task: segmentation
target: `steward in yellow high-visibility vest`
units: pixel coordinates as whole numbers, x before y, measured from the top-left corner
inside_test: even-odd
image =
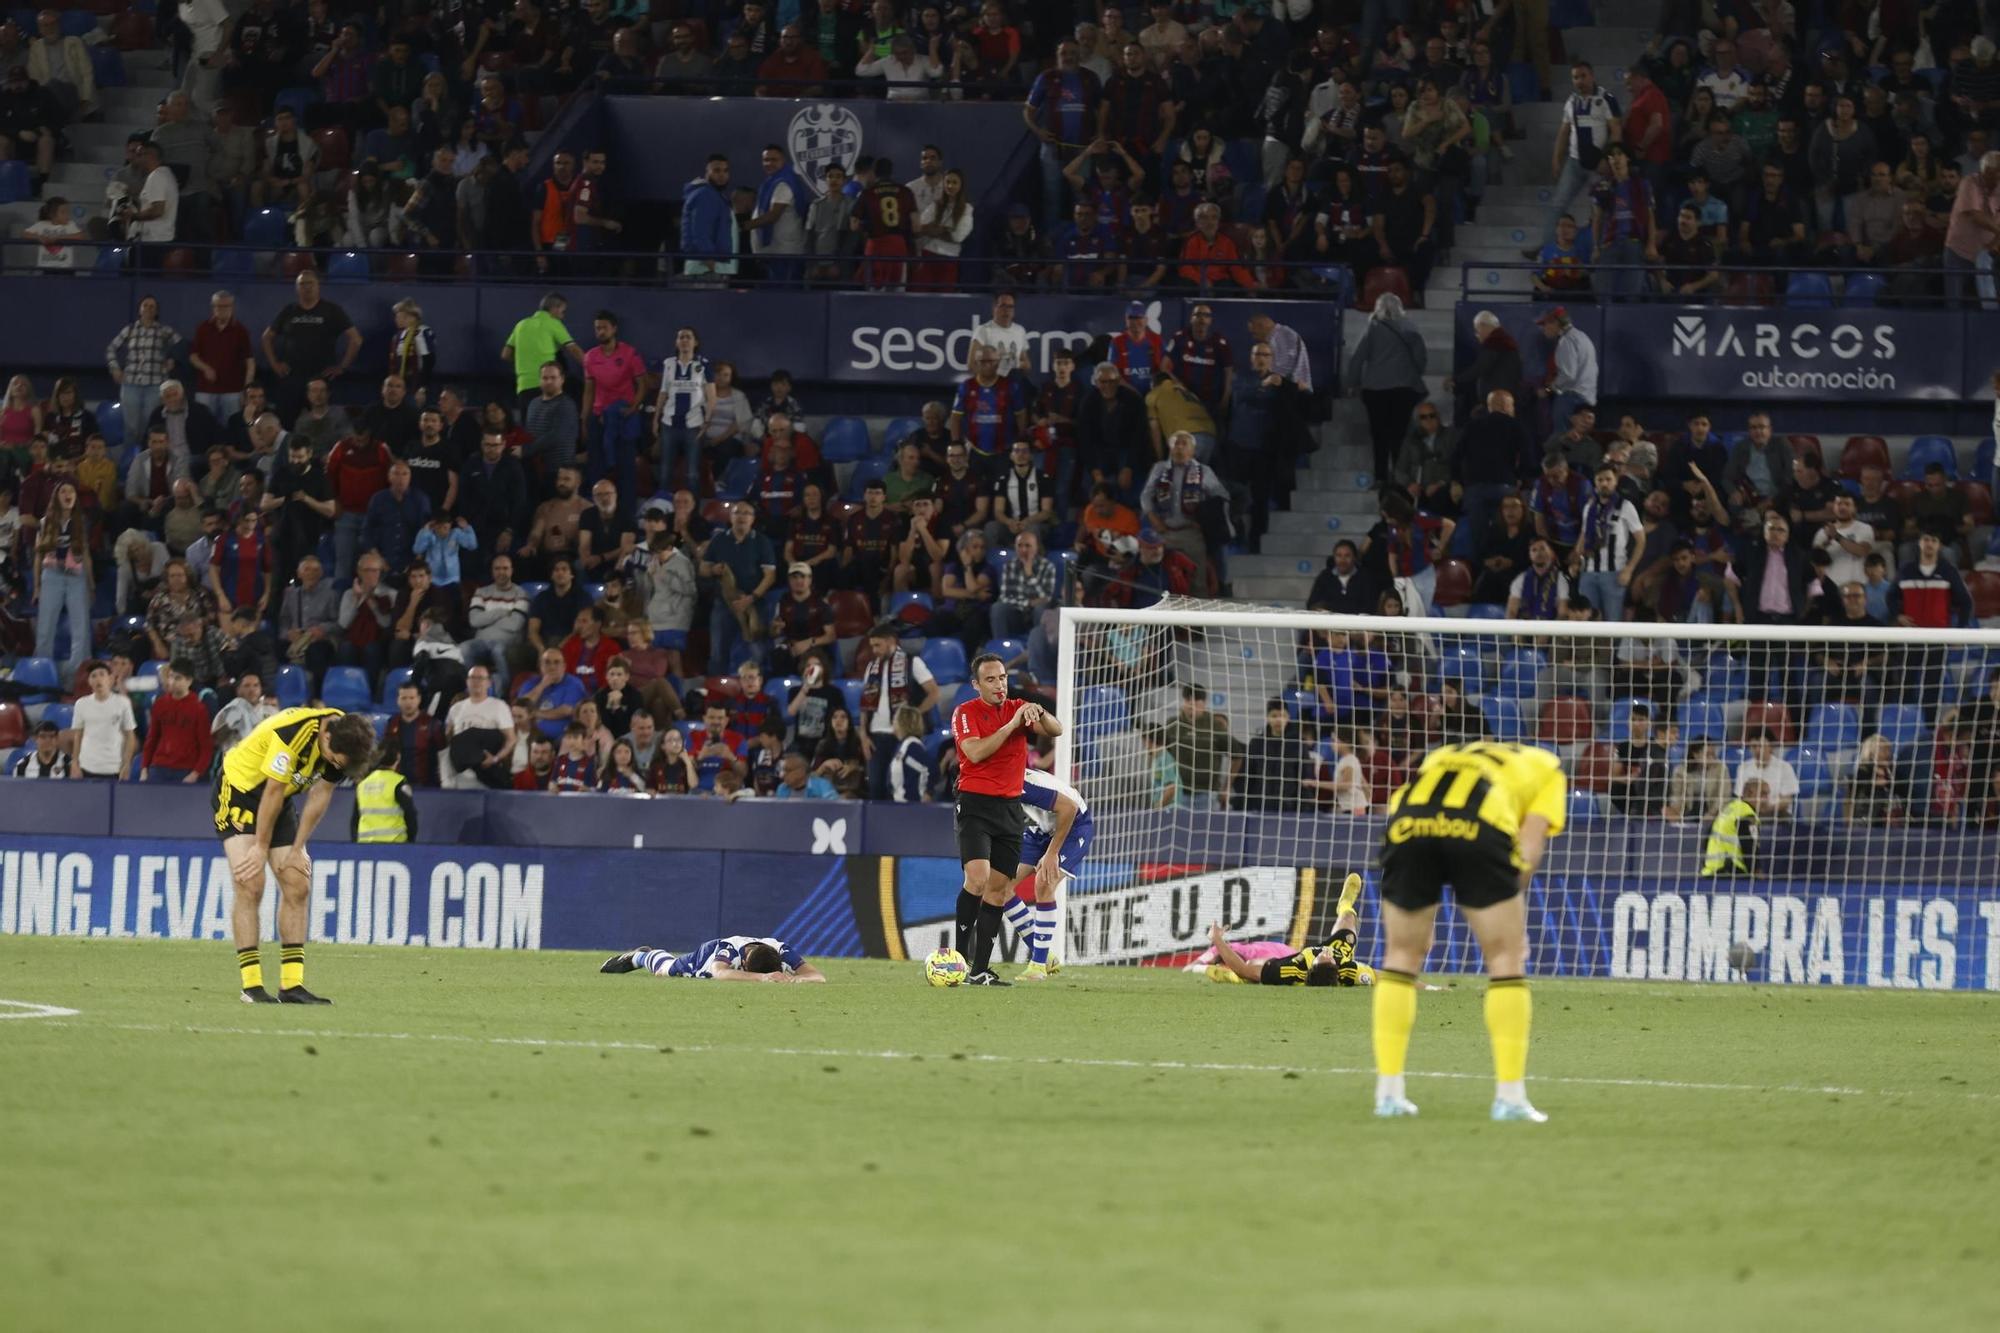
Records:
[[[409,786],[401,773],[384,765],[370,774],[356,786],[351,836],[356,843],[399,844],[413,842],[418,832],[418,816]]]
[[[1701,877],[1730,877],[1751,875],[1760,821],[1756,800],[1762,796],[1763,782],[1754,780],[1747,784],[1744,794],[1729,801],[1713,822],[1705,848],[1704,862],[1699,873]]]

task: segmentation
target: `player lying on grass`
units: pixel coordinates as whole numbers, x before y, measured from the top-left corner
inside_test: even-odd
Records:
[[[1094,822],[1087,804],[1074,788],[1047,774],[1031,768],[1025,772],[1021,804],[1026,827],[1021,848],[1022,864],[1034,864],[1034,904],[1032,909],[997,872],[1007,894],[1005,910],[1008,922],[1029,944],[1029,962],[1019,980],[1043,980],[1061,966],[1051,952],[1057,927],[1057,893],[1064,881],[1076,879],[1094,838]]]
[[[1350,986],[1374,984],[1374,970],[1355,960],[1358,918],[1355,906],[1362,888],[1362,876],[1350,873],[1347,878],[1338,904],[1334,931],[1324,946],[1293,951],[1285,945],[1256,941],[1233,946],[1219,924],[1210,926],[1211,960],[1205,968],[1208,976],[1219,983],[1297,986]]]
[[[641,947],[614,956],[600,966],[601,973],[616,974],[645,970],[662,977],[774,983],[824,983],[827,978],[785,942],[769,937],[732,936],[708,941],[689,952],[677,955],[670,950]]]

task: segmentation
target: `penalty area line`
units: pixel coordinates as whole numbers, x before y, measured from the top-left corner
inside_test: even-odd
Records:
[[[912,1051],[711,1044],[675,1044],[667,1047],[656,1041],[394,1032],[330,1029],[266,1029],[235,1026],[74,1022],[55,1017],[51,1027],[188,1035],[369,1040],[395,1042],[427,1042],[474,1046],[515,1046],[557,1049],[747,1055],[787,1058],[839,1058],[885,1061],[922,1061],[1177,1072],[1208,1072],[1351,1076],[1374,1076],[1374,1068],[1229,1062],[1008,1055],[970,1052],[929,1053]],[[1839,1085],[1759,1084],[1624,1077],[1535,1075],[1536,1084],[1704,1092],[1866,1097],[1900,1097],[1938,1094],[1980,1100],[2000,1099],[2000,1094],[1960,1089],[1872,1089]],[[1491,1075],[1461,1071],[1411,1071],[1409,1078],[1487,1082]]]

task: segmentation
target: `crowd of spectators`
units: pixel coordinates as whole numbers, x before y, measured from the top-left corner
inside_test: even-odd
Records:
[[[128,443],[118,455],[70,377],[41,393],[18,375],[0,406],[0,518],[8,596],[34,606],[33,656],[56,658],[81,695],[93,661],[109,662],[118,693],[148,664],[181,664],[192,696],[219,717],[245,689],[439,721],[448,744],[408,753],[410,780],[493,784],[533,762],[532,737],[511,725],[452,749],[452,712],[474,683],[526,710],[559,764],[565,734],[588,703],[604,728],[592,774],[618,771],[611,747],[643,710],[661,736],[727,698],[726,741],[691,746],[701,790],[715,786],[703,746],[745,750],[774,717],[779,745],[800,750],[834,789],[886,798],[933,789],[912,774],[913,736],[930,758],[971,656],[997,642],[1030,690],[1054,681],[1058,604],[1145,606],[1168,594],[1227,594],[1227,547],[1256,549],[1270,511],[1287,503],[1314,396],[1310,360],[1296,331],[1258,314],[1244,364],[1200,301],[1181,330],[1152,329],[1143,304],[1086,347],[1057,346],[1041,377],[1013,293],[1001,293],[971,344],[970,369],[854,463],[830,463],[787,373],[746,384],[687,327],[663,360],[622,340],[615,311],[594,311],[584,350],[562,295],[550,293],[516,324],[496,365],[509,388],[476,405],[465,388],[438,380],[421,307],[402,299],[388,345],[372,348],[310,270],[295,278],[295,299],[262,330],[245,328],[225,290],[196,329],[172,328],[149,296],[105,349],[120,396],[100,409]],[[383,372],[363,404],[336,404],[334,386],[371,376],[368,360]],[[762,687],[737,688],[745,669],[777,682],[774,712]],[[385,743],[415,745],[408,727],[385,715]]]
[[[1604,87],[1588,62],[1575,61],[1549,168],[1556,185],[1539,243],[1526,249],[1536,292],[1566,300],[1631,299],[1652,293],[1687,303],[1760,297],[1794,286],[1786,276],[1731,273],[1742,265],[1867,273],[1889,303],[1990,302],[1989,257],[2000,238],[2000,157],[1991,156],[2000,115],[2000,59],[1969,5],[1905,11],[1883,6],[1843,9],[1831,28],[1802,41],[1789,5],[1754,5],[1723,15],[1684,5],[1663,9],[1660,30],[1626,70],[1623,88]],[[1821,280],[1808,278],[1803,291],[1825,295]]]

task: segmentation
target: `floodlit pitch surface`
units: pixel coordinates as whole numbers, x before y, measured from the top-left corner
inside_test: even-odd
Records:
[[[1550,1125],[1491,1125],[1478,984],[1422,997],[1412,1067],[1411,1088],[1421,1120],[1371,1119],[1367,991],[1275,991],[1141,970],[1070,971],[1042,989],[932,991],[913,964],[829,963],[832,985],[800,988],[598,976],[595,956],[314,947],[309,978],[335,1008],[252,1008],[235,1002],[227,947],[0,938],[0,999],[78,1010],[73,1017],[0,1018],[0,1320],[11,1333],[118,1328],[565,1329],[592,1326],[845,1329],[1477,1328],[1586,1329],[2000,1327],[2000,1002],[1994,996],[1639,984],[1539,984],[1531,1088]]]

